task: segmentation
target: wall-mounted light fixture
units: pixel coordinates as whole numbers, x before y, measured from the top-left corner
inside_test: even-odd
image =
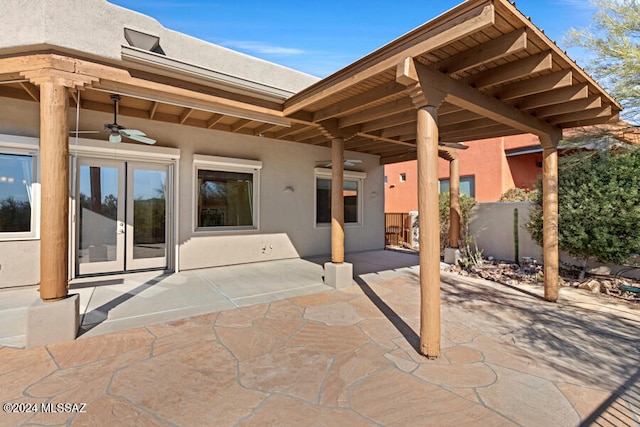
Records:
[[[291,186],[286,186],[283,190],[284,193],[294,193],[294,188]]]

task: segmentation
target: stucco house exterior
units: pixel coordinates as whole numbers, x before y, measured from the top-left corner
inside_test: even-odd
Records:
[[[0,47],[0,288],[39,283],[40,301],[30,308],[27,336],[47,330],[34,345],[76,337],[78,299],[68,295],[68,281],[80,276],[153,269],[172,271],[331,253],[331,262],[325,264],[324,281],[336,287],[352,283],[353,272],[343,253],[384,247],[384,190],[382,165],[417,159],[420,219],[421,353],[435,358],[440,352],[438,181],[438,156],[450,162],[452,198],[459,187],[457,150],[445,144],[529,133],[541,141],[545,192],[545,299],[556,301],[558,284],[557,215],[557,146],[565,128],[617,121],[621,106],[508,0],[468,0],[322,80],[163,28],[156,20],[100,0],[5,0],[0,3],[3,24]]]
[[[178,99],[161,102],[149,100],[134,87],[76,91],[68,109],[70,170],[69,277],[153,268],[180,270],[330,253],[330,231],[326,199],[330,170],[324,167],[331,154],[330,148],[269,139],[265,136],[284,120],[235,108],[189,108]],[[167,79],[176,79],[200,92],[228,93],[244,102],[260,105],[276,104],[319,80],[314,77],[167,30],[155,20],[104,1],[79,2],[49,1],[41,2],[3,2],[2,13],[7,22],[0,43],[3,54],[54,50],[86,57],[102,63],[127,67],[140,74],[155,72]],[[39,283],[39,182],[39,112],[37,88],[25,78],[1,85],[0,90],[24,92],[0,103],[0,168],[11,182],[1,181],[0,199],[9,216],[9,200],[26,207],[20,212],[30,220],[21,225],[7,219],[0,233],[0,288]],[[382,247],[382,171],[376,156],[350,152],[347,156],[361,161],[347,180],[353,188],[351,215],[346,230],[348,252]],[[120,94],[118,123],[130,129],[139,129],[158,142],[149,146],[124,137],[120,143],[108,142],[109,132],[75,135],[75,129],[102,131],[105,123],[114,123],[112,108],[106,109],[112,94]],[[83,108],[101,102],[100,111]],[[29,91],[21,88],[32,88],[35,99],[27,99]]]

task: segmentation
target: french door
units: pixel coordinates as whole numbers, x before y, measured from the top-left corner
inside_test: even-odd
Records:
[[[170,192],[171,166],[167,164],[142,163],[114,160],[79,158],[77,172],[76,252],[77,274],[81,275],[117,272],[145,269],[162,269],[168,266],[168,244],[170,233]]]

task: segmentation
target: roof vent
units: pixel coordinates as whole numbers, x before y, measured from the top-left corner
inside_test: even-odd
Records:
[[[124,28],[124,34],[125,38],[130,45],[137,48],[160,54],[164,55],[164,52],[160,46],[159,42],[160,38],[157,36],[155,36],[138,31],[127,28]]]

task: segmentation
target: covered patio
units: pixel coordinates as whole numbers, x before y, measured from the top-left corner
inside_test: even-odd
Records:
[[[565,128],[617,121],[620,105],[596,83],[512,4],[505,0],[470,0],[421,26],[340,71],[295,94],[278,92],[257,96],[269,88],[251,86],[243,82],[188,67],[144,49],[123,46],[120,63],[114,65],[60,51],[0,58],[0,95],[39,102],[42,197],[40,249],[40,295],[43,301],[53,302],[66,299],[69,274],[69,208],[67,200],[69,173],[69,104],[74,103],[84,110],[111,111],[110,93],[121,95],[120,115],[315,145],[332,147],[332,210],[331,261],[325,264],[325,283],[338,287],[352,283],[353,271],[344,256],[343,178],[345,150],[380,156],[380,164],[417,159],[419,172],[421,322],[419,330],[421,353],[434,358],[440,354],[441,340],[437,156],[451,160],[452,225],[457,223],[456,144],[471,140],[530,132],[538,136],[543,148],[545,301],[558,300],[557,181],[557,146]],[[455,225],[449,243],[455,249],[457,240]],[[211,84],[211,79],[225,80],[223,88]],[[143,40],[153,48],[158,40]]]

